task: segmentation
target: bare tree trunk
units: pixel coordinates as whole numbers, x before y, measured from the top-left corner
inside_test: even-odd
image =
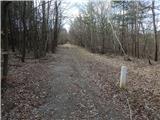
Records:
[[[154,12],[155,6],[155,2],[156,1],[152,0],[152,7],[153,21],[154,34],[155,46],[155,56],[154,60],[157,61],[158,61],[158,50],[159,48],[158,43],[157,32],[155,20],[155,10]]]
[[[26,12],[26,3],[24,0],[23,9],[23,15],[21,16],[23,16],[22,20],[23,24],[23,37],[22,50],[22,54],[21,61],[24,62],[25,62],[26,48],[26,23],[25,18],[26,14],[25,16]]]
[[[104,25],[105,27],[104,22],[104,20],[102,18],[102,29],[101,27],[102,31],[102,46],[101,53],[104,54],[105,52],[105,32]]]
[[[10,10],[8,13],[9,22],[10,30],[10,38],[11,44],[12,52],[15,52],[15,36],[13,35],[14,33],[14,27],[13,26],[15,25],[13,25],[11,17],[12,17],[11,14],[12,11]]]
[[[142,21],[141,24],[140,22],[143,34],[144,42],[145,40],[144,46],[142,51],[144,52],[142,53],[143,55],[141,56],[146,57],[146,52],[147,40],[145,34],[145,32],[144,27]]]
[[[58,36],[58,24],[59,20],[58,22],[59,13],[58,8],[61,3],[60,2],[58,5],[57,0],[55,2],[55,18],[54,29],[53,33],[54,31],[53,35],[54,34],[52,42],[52,53],[56,52],[55,51],[56,46],[57,48]]]
[[[90,2],[90,9],[89,7],[90,11],[90,27],[89,25],[90,29],[90,48],[93,53],[94,51],[94,46],[93,33],[93,20],[92,16],[93,18],[92,9],[92,2]]]
[[[5,81],[7,76],[8,70],[8,24],[7,26],[8,22],[7,16],[8,14],[8,5],[12,2],[4,2],[6,1],[2,2],[2,17],[3,15],[2,22],[2,31],[4,32],[2,37],[3,41],[3,47],[4,51],[3,56],[3,81],[4,79],[3,83]]]
[[[46,27],[47,23],[46,20],[46,12],[45,8],[46,10],[45,4],[46,4],[44,0],[42,3],[42,11],[43,17],[42,30],[42,37],[41,44],[40,53],[42,57],[45,56],[46,53],[45,46],[47,39],[47,34]]]
[[[47,11],[47,17],[46,22],[47,20],[46,27],[46,34],[47,38],[45,39],[47,39],[45,45],[45,51],[48,52],[49,52],[49,47],[48,49],[49,43],[49,28],[50,30],[49,25],[49,17],[50,11],[49,13],[50,9],[51,2],[52,1],[48,2]]]
[[[135,7],[136,5],[135,12],[135,16],[134,21],[135,27],[134,25],[135,29],[135,33],[134,31],[135,36],[134,34],[135,42],[135,49],[134,47],[135,51],[135,57],[137,57],[137,4],[135,3],[136,4]],[[136,2],[138,1],[134,1]]]
[[[134,42],[135,44],[134,39],[134,31],[133,27],[134,29],[134,24],[132,20],[131,28],[131,32],[132,44],[132,56],[134,56]]]
[[[124,29],[125,31],[125,26],[124,21],[125,23],[124,18],[124,10],[125,12],[124,7],[124,2],[126,1],[123,1],[122,4],[123,7],[122,12],[123,16],[122,17],[122,28],[121,39],[122,45],[126,53],[125,40],[125,32]],[[122,53],[123,55],[123,52]]]

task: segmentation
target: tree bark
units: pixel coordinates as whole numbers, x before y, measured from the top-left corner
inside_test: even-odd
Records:
[[[58,36],[58,24],[59,20],[58,22],[59,13],[58,8],[61,3],[60,2],[58,5],[57,0],[55,2],[55,16],[54,29],[54,33],[52,34],[54,34],[52,42],[52,53],[56,52],[55,51],[56,46],[57,48]]]
[[[152,14],[153,18],[153,23],[154,33],[155,47],[155,56],[154,60],[157,61],[158,61],[158,47],[159,49],[158,43],[157,32],[155,20],[155,9],[154,11],[155,7],[155,2],[156,1],[152,0],[152,12],[153,16]]]
[[[23,15],[21,16],[23,16],[22,20],[23,24],[23,37],[22,50],[22,56],[21,61],[24,62],[25,62],[26,48],[26,23],[25,18],[26,14],[25,16],[26,12],[26,3],[24,0],[23,9]]]
[[[7,26],[8,22],[7,16],[8,14],[8,5],[12,2],[4,2],[6,1],[2,2],[2,17],[3,15],[2,22],[2,29],[3,33],[2,37],[3,41],[3,47],[4,51],[3,56],[3,80],[5,81],[7,76],[8,70],[8,24]]]

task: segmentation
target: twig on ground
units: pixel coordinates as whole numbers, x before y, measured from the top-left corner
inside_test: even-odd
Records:
[[[130,106],[129,101],[126,95],[127,103],[129,108],[130,114],[130,120],[132,120],[132,111]]]

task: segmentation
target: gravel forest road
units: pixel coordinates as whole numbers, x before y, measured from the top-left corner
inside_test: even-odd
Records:
[[[121,104],[115,105],[113,99],[111,98],[115,96],[114,94],[110,95],[113,96],[107,100],[101,95],[102,91],[95,83],[94,80],[94,73],[90,69],[91,66],[94,61],[92,58],[86,58],[90,56],[84,56],[80,49],[78,49],[78,47],[67,45],[62,46],[58,47],[57,52],[54,56],[54,60],[46,64],[48,67],[51,75],[48,84],[50,89],[48,92],[48,96],[44,99],[46,99],[46,103],[33,110],[34,114],[37,114],[37,116],[44,120],[78,120],[82,119],[93,120],[127,120],[129,116],[125,116],[127,115],[122,111],[123,105],[119,106]]]

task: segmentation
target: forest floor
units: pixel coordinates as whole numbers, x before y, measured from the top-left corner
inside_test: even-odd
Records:
[[[23,119],[28,120],[81,120],[79,119],[95,120],[160,120],[160,64],[150,65],[145,61],[136,59],[129,61],[124,61],[123,57],[110,55],[111,56],[93,54],[81,48],[68,44],[57,47],[57,54],[49,54],[44,58],[37,60],[31,59],[33,60],[27,59],[25,63],[20,63],[18,59],[12,59],[10,62],[10,67],[9,76],[7,80],[7,89],[2,92],[2,120],[18,120]],[[123,90],[119,88],[120,67],[125,64],[128,68],[128,79],[127,90]]]

